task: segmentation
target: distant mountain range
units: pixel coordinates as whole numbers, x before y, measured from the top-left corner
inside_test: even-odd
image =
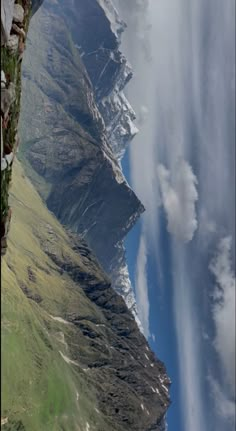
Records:
[[[145,209],[127,183],[122,173],[120,162],[127,145],[138,131],[133,122],[135,113],[123,93],[123,89],[132,76],[132,70],[126,59],[119,50],[120,37],[126,26],[119,18],[116,11],[108,1],[81,1],[76,1],[76,8],[73,1],[62,2],[46,2],[35,18],[28,38],[27,49],[23,66],[23,79],[24,97],[21,114],[21,134],[24,154],[33,169],[47,184],[47,205],[63,223],[84,237],[113,281],[113,286],[124,298],[138,320],[133,290],[131,285],[125,255],[124,238]],[[91,27],[96,27],[96,32],[87,30]],[[34,56],[35,49],[38,54]]]

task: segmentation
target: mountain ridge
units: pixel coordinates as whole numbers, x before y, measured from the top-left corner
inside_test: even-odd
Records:
[[[62,222],[84,237],[97,256],[100,262],[111,277],[115,288],[126,297],[128,288],[129,304],[137,317],[134,295],[129,279],[117,276],[118,270],[113,271],[114,260],[118,262],[121,251],[125,257],[125,248],[121,243],[140,215],[144,211],[144,207],[130,188],[121,171],[120,165],[112,145],[114,140],[107,136],[108,125],[100,113],[97,100],[100,96],[94,89],[93,74],[85,69],[86,48],[90,49],[92,44],[100,45],[99,39],[87,42],[88,32],[84,35],[82,29],[76,40],[72,40],[73,26],[68,34],[69,23],[63,17],[71,18],[69,6],[59,2],[57,6],[49,5],[45,2],[34,20],[34,30],[29,33],[28,46],[23,65],[23,102],[21,112],[21,132],[24,162],[30,163],[29,173],[33,182],[35,177],[31,168],[45,181],[48,192],[45,198],[49,207],[59,218]],[[106,42],[121,59],[121,63],[117,63],[118,73],[112,65],[110,82],[115,85],[108,90],[113,94],[117,87],[115,79],[121,76],[125,59],[119,52],[119,41],[112,32],[112,39]],[[74,14],[73,21],[86,27],[91,14],[87,3],[80,1],[84,15],[78,9]],[[105,57],[93,66],[91,59],[88,67],[94,71],[97,67],[104,69]],[[84,40],[82,61],[76,45]],[[40,60],[34,63],[33,52],[37,49]],[[109,23],[104,13],[102,17],[108,27],[105,33],[108,38]],[[42,124],[45,136],[41,136],[38,124]],[[124,150],[123,137],[118,147]],[[114,134],[117,132],[118,123],[114,127]],[[26,126],[31,120],[31,128]],[[58,181],[61,185],[59,190],[57,186]],[[80,21],[76,21],[76,12]],[[107,238],[106,247],[103,239]],[[128,132],[126,138],[131,139]],[[38,186],[38,176],[35,185]],[[47,52],[47,58],[43,55]]]
[[[88,422],[91,431],[129,430],[142,431],[151,429],[159,431],[159,424],[169,404],[168,388],[170,383],[163,363],[155,357],[143,335],[141,335],[133,316],[128,310],[123,300],[112,288],[109,280],[84,242],[72,233],[67,233],[54,216],[50,214],[32,185],[26,177],[20,163],[15,161],[10,203],[14,209],[14,218],[9,236],[8,254],[3,258],[2,279],[2,336],[3,394],[2,415],[9,420],[4,429],[12,431],[21,423],[21,430],[41,430],[50,431],[54,429],[85,430]]]

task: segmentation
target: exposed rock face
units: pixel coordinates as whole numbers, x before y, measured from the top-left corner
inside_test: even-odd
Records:
[[[4,88],[1,91],[1,111],[5,117],[7,115],[11,106],[11,105],[14,101],[16,96],[15,95],[15,86],[11,81],[8,89]]]
[[[19,40],[18,36],[14,34],[12,36],[11,34],[7,41],[7,47],[12,54],[16,54],[18,50]]]
[[[16,0],[2,0],[1,3],[1,45],[4,45],[7,41],[10,35],[10,32],[12,24],[14,5],[14,1]]]
[[[124,151],[122,139],[129,140],[129,127],[133,127],[129,119],[130,113],[134,114],[120,89],[124,86],[127,75],[124,71],[127,66],[127,62],[119,51],[117,37],[111,30],[111,26],[103,9],[96,2],[81,2],[75,8],[71,2],[45,3],[38,13],[30,32],[24,66],[24,99],[21,113],[22,137],[25,144],[26,156],[37,173],[46,180],[48,192],[46,198],[48,206],[59,218],[62,222],[84,237],[113,281],[113,285],[126,299],[135,313],[134,296],[128,276],[128,271],[124,263],[124,249],[121,243],[144,209],[142,205],[128,185],[121,171],[119,163],[110,144],[114,141],[117,146],[117,153]],[[105,51],[113,52],[121,60],[117,63],[111,62],[111,68],[106,79],[108,87],[104,91],[103,80],[95,93],[92,81],[100,70],[104,69],[105,61],[99,46],[107,44]],[[77,46],[84,33],[86,50],[98,49],[98,55],[93,57],[93,62],[89,57],[86,66],[90,71],[90,77],[84,65],[86,54],[81,59]],[[86,31],[92,25],[94,17],[102,22],[97,26],[102,35]],[[127,124],[123,135],[118,131],[124,125],[115,111],[118,106],[120,115],[126,118]],[[34,62],[33,53],[37,49],[39,59]],[[117,99],[116,106],[112,105],[113,96]],[[118,116],[114,123],[109,123],[111,118]],[[74,32],[78,38],[73,42]],[[116,134],[121,137],[120,141],[115,138]],[[114,139],[110,138],[113,132]]]
[[[23,7],[19,4],[15,4],[14,6],[13,15],[13,21],[19,24],[22,24],[24,19],[24,11]]]
[[[122,161],[121,160],[124,154],[127,146],[133,137],[137,134],[138,130],[133,121],[136,117],[135,113],[130,105],[123,92],[118,89],[116,86],[109,96],[103,98],[99,105],[100,112],[103,116],[106,125],[108,138],[114,152],[118,161]]]
[[[116,252],[113,259],[111,259],[109,269],[109,273],[112,274],[112,279],[115,280],[115,290],[124,298],[127,305],[134,315],[139,326],[141,329],[141,324],[137,316],[136,303],[133,292],[133,290],[130,279],[126,259],[126,254],[124,245],[122,240],[116,244]]]
[[[110,0],[78,0],[75,7],[69,1],[65,4],[61,3],[60,14],[67,24],[74,42],[82,57],[88,74],[93,86],[98,107],[103,117],[108,132],[109,142],[113,149],[115,155],[120,161],[127,145],[137,132],[137,129],[134,124],[135,114],[133,110],[122,91],[132,77],[133,73],[131,67],[124,56],[119,49],[121,33],[126,29],[126,24],[121,20],[115,8]],[[92,32],[87,31],[88,25],[97,30]],[[73,18],[71,13],[67,12],[73,10]]]
[[[108,19],[108,9],[101,7],[100,3],[109,3],[111,2],[88,0],[78,0],[75,8],[71,0],[65,5],[61,2],[60,14],[70,26],[72,37],[74,42],[77,46],[83,56],[83,60],[96,92],[96,97],[98,101],[104,97],[108,96],[118,82],[121,91],[132,76],[131,70],[127,63],[126,59],[118,49],[119,40],[119,36],[126,26],[114,16],[113,22]],[[68,10],[73,11],[74,16],[72,21],[68,15]],[[88,24],[97,31],[87,32]],[[115,23],[116,30],[113,31]]]
[[[19,117],[19,111],[21,91],[21,62],[24,50],[24,42],[26,33],[28,29],[29,19],[31,8],[31,0],[24,0],[21,5],[10,0],[6,1],[4,0],[1,4],[1,99],[1,256],[5,254],[7,249],[7,237],[9,230],[11,215],[11,211],[8,200],[10,183],[11,183],[12,166],[19,141],[18,140],[17,130]]]

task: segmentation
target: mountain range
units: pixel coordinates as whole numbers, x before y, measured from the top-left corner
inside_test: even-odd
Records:
[[[21,142],[17,161],[13,165],[13,185],[9,200],[13,209],[8,250],[3,259],[2,279],[3,283],[3,401],[2,414],[7,420],[4,424],[5,431],[67,430],[106,431],[110,430],[159,431],[165,426],[164,418],[170,402],[169,393],[170,382],[163,363],[156,358],[143,335],[127,267],[124,239],[145,209],[128,184],[121,170],[121,160],[129,143],[138,132],[134,123],[135,114],[124,94],[124,88],[132,76],[132,68],[120,50],[121,36],[126,27],[110,0],[52,0],[33,2],[33,13],[41,6],[31,20],[22,67],[22,81],[18,79],[21,67],[18,62],[11,76],[15,81],[19,95],[22,89],[21,105],[18,111],[11,110],[7,130],[15,128],[20,113],[19,133]],[[11,63],[13,54],[4,46],[4,61],[1,68],[7,69]]]

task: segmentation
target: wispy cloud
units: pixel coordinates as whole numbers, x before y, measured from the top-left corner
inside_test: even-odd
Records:
[[[222,389],[222,386],[217,382],[218,381],[211,376],[213,375],[209,375],[208,380],[210,384],[211,391],[217,413],[219,415],[225,420],[230,428],[230,429],[234,430],[235,428],[235,401],[227,397]]]
[[[198,199],[197,186],[197,179],[192,170],[191,166],[184,160],[179,160],[174,167],[174,172],[172,173],[165,168],[162,164],[159,164],[157,169],[161,192],[163,205],[166,213],[168,224],[167,228],[169,233],[173,234],[175,238],[184,242],[189,242],[193,237],[194,233],[197,228],[197,219],[195,207],[195,204]]]
[[[184,430],[199,431],[199,430],[206,431],[206,423],[202,385],[200,376],[202,367],[200,349],[200,333],[198,337],[198,318],[197,311],[192,298],[192,293],[190,288],[191,282],[186,264],[186,254],[185,245],[180,243],[173,245],[173,271],[174,275],[173,296],[173,303],[175,326],[177,338],[179,372],[180,384],[179,391],[184,428]]]
[[[209,266],[210,270],[215,277],[216,282],[214,292],[212,309],[216,332],[214,342],[214,346],[221,360],[223,371],[224,379],[231,397],[235,400],[235,276],[232,269],[231,252],[232,238],[228,236],[223,238],[219,243],[217,251]]]
[[[168,286],[168,296],[171,273],[174,319],[169,308],[167,311],[176,327],[178,350],[178,358],[172,358],[179,364],[182,416],[181,431],[207,431],[214,428],[216,413],[212,410],[213,419],[208,412],[212,407],[207,394],[213,390],[213,384],[206,383],[205,362],[215,371],[217,355],[229,370],[231,336],[234,320],[229,321],[227,316],[233,312],[229,309],[230,285],[231,271],[224,270],[224,281],[217,253],[213,262],[211,280],[208,266],[210,250],[219,235],[223,237],[228,231],[234,239],[235,205],[232,181],[235,170],[235,96],[232,90],[235,85],[234,47],[235,43],[235,1],[187,0],[118,1],[136,13],[126,13],[128,26],[125,38],[129,58],[134,68],[135,75],[128,88],[129,98],[137,113],[140,124],[140,131],[130,148],[131,183],[147,210],[143,218],[145,253],[152,252],[152,262],[155,258],[158,277],[157,289]],[[208,293],[213,287],[213,274],[215,279],[217,296],[220,290],[223,297],[213,305],[213,314],[209,313],[210,302]],[[137,38],[139,32],[147,39],[151,64],[147,62]],[[217,327],[213,354],[204,356],[205,352],[212,343],[211,332],[212,322]],[[169,235],[167,241],[160,213],[160,203],[162,203],[166,216]],[[144,247],[140,245],[137,267],[142,262],[142,275],[147,273],[140,252]],[[145,3],[148,13],[137,13],[137,3]],[[164,268],[160,276],[160,263],[164,261],[169,263],[167,278]],[[141,270],[139,276],[139,291],[142,284],[146,292],[146,279],[141,283]],[[234,380],[234,374],[228,371],[227,381]],[[230,335],[226,341],[222,339],[226,329]],[[232,405],[225,403],[224,411],[230,411]],[[224,243],[222,252],[225,257],[228,244]],[[142,312],[146,319],[148,315],[146,304]],[[229,427],[224,422],[221,428],[228,431]],[[155,314],[155,306],[151,302],[150,308]],[[204,341],[202,335],[202,328],[206,329]],[[180,400],[173,399],[173,405]],[[214,386],[214,394],[219,388]]]
[[[142,233],[140,240],[136,266],[135,287],[136,298],[138,311],[138,316],[141,322],[145,336],[148,338],[150,334],[149,329],[149,310],[150,308],[148,294],[147,269],[147,249],[145,237]]]

